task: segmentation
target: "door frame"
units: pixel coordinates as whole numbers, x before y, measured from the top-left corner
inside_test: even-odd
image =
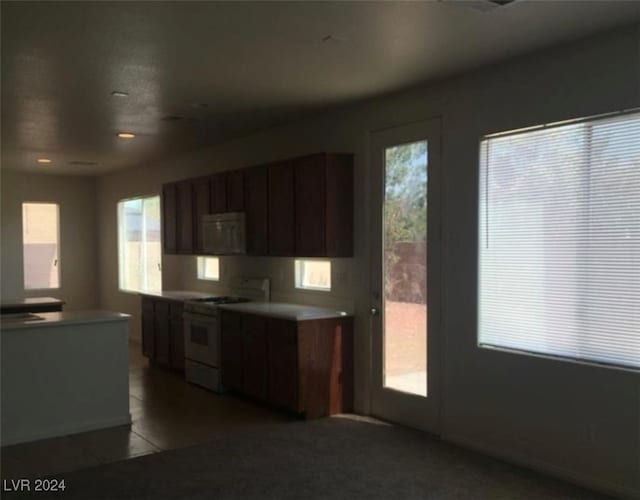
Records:
[[[371,307],[370,316],[371,348],[369,405],[371,414],[376,417],[440,435],[443,386],[443,375],[442,348],[444,344],[442,324],[444,295],[442,275],[443,262],[442,201],[443,195],[441,117],[434,117],[427,120],[371,131],[369,138],[371,173],[371,191],[370,210],[371,218],[370,284],[369,297]],[[383,326],[384,322],[383,281],[384,277],[382,233],[383,229],[384,187],[385,170],[384,152],[387,147],[415,142],[427,139],[428,168],[427,197],[428,220],[427,225],[427,302],[428,306],[427,327],[427,398],[384,387],[383,355]]]

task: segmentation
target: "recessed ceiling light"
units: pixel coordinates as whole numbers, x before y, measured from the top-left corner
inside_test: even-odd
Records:
[[[38,163],[45,164],[49,164],[53,161],[51,159],[47,158],[38,158],[37,161]]]
[[[126,132],[121,132],[117,134],[117,137],[123,139],[132,139],[136,137],[135,134]]]
[[[130,95],[126,92],[120,91],[112,91],[110,95],[114,97],[127,97]]]

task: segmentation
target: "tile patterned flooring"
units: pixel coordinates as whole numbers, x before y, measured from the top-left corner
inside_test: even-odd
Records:
[[[279,422],[293,421],[295,417],[228,395],[221,396],[187,383],[181,375],[149,367],[147,360],[140,353],[140,344],[131,343],[130,348],[130,411],[132,418],[132,425],[101,430],[10,446],[2,448],[0,475],[3,479],[32,478],[58,474],[75,470],[208,441],[222,434]]]

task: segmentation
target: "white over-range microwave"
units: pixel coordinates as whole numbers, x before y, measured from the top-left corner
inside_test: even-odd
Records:
[[[201,221],[203,240],[203,250],[205,254],[223,255],[246,254],[245,219],[245,214],[241,212],[228,212],[230,213],[211,214],[203,215]]]

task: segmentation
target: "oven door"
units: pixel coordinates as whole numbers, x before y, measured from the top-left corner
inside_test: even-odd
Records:
[[[185,358],[191,360],[214,367],[219,367],[219,361],[220,344],[219,333],[219,320],[217,316],[208,316],[186,312],[183,314],[184,324]]]

